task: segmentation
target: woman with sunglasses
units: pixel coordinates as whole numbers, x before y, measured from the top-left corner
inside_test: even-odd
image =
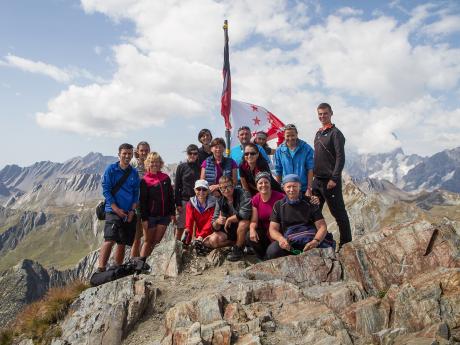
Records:
[[[253,143],[249,143],[244,146],[244,159],[239,168],[240,179],[243,189],[247,190],[253,196],[257,194],[258,190],[256,186],[255,176],[261,172],[266,172],[269,174],[270,178],[271,189],[283,193],[282,189],[280,185],[271,175],[269,166],[265,159],[261,156],[257,146]]]
[[[236,188],[232,180],[226,176],[222,176],[219,180],[219,188],[223,196],[217,201],[212,220],[212,226],[215,231],[202,242],[206,247],[215,248],[224,247],[233,245],[232,250],[227,256],[227,260],[232,261],[237,261],[242,259],[244,255],[243,251],[246,240],[246,234],[249,228],[252,210],[250,194],[240,188]]]
[[[216,200],[209,192],[209,187],[206,180],[196,180],[194,190],[196,196],[191,197],[186,207],[186,214],[185,229],[183,237],[183,241],[186,243],[190,243],[194,228],[195,230],[195,248],[198,254],[206,253],[205,248],[201,242],[213,232],[211,221],[213,216]]]
[[[226,147],[224,139],[220,138],[216,138],[211,141],[211,151],[213,155],[209,157],[202,163],[200,179],[204,179],[208,182],[210,191],[215,197],[220,197],[218,180],[223,176],[229,177],[236,186],[237,180],[237,163],[232,159],[224,156],[224,151]]]
[[[141,217],[144,235],[144,242],[140,254],[141,258],[145,259],[150,255],[155,245],[161,241],[168,225],[171,221],[175,222],[175,208],[174,193],[169,176],[161,171],[165,163],[157,152],[152,152],[147,155],[145,162],[146,172],[140,183],[140,200]]]
[[[187,203],[191,197],[195,196],[194,185],[196,181],[200,178],[200,167],[198,161],[199,150],[197,145],[191,144],[186,148],[187,158],[186,162],[180,163],[176,169],[175,184],[175,199],[177,215],[176,234],[176,240],[181,240],[185,225],[185,208]]]
[[[249,244],[253,249],[259,259],[264,260],[266,253],[268,247],[272,241],[269,232],[270,218],[275,202],[284,198],[284,194],[280,192],[272,190],[271,185],[272,176],[269,172],[263,171],[256,175],[255,180],[258,192],[256,195],[252,197],[252,215],[249,230]]]

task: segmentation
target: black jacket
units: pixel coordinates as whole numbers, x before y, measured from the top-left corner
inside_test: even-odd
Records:
[[[213,225],[219,216],[221,211],[224,217],[229,217],[235,214],[239,220],[250,220],[252,215],[252,208],[251,197],[249,192],[245,191],[240,188],[235,188],[233,194],[233,204],[232,206],[236,213],[232,212],[232,209],[228,203],[228,200],[224,197],[219,198],[216,204],[212,221]]]
[[[200,166],[201,167],[202,162],[208,157],[212,155],[211,151],[210,153],[208,153],[206,152],[203,146],[198,149],[198,163]]]
[[[344,148],[345,142],[345,138],[339,129],[337,129],[334,124],[332,127],[325,130],[324,131],[320,130],[315,134],[314,147],[315,151],[314,156],[314,166],[313,173],[316,178],[325,179],[331,179],[336,183],[341,180],[341,175],[345,162],[345,153]]]
[[[170,178],[168,177],[154,185],[148,186],[144,179],[141,180],[140,187],[140,201],[141,217],[142,221],[146,221],[150,217],[167,216],[171,216],[175,214],[174,194]]]
[[[199,179],[200,175],[200,167],[198,162],[192,163],[188,162],[184,162],[178,165],[176,170],[175,183],[175,202],[177,206],[181,206],[181,200],[188,201],[193,196],[195,196],[194,187],[195,181]]]

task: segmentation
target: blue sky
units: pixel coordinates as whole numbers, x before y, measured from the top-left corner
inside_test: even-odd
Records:
[[[61,161],[93,151],[114,155],[119,143],[146,140],[170,163],[182,160],[184,147],[194,142],[200,128],[209,127],[216,136],[223,136],[223,123],[219,114],[223,42],[222,21],[228,18],[234,98],[264,106],[286,122],[297,123],[301,137],[310,143],[318,124],[314,109],[319,102],[329,101],[335,110],[333,120],[345,133],[348,147],[363,153],[385,152],[400,146],[408,153],[428,154],[460,145],[460,87],[460,4],[456,1],[364,1],[178,1],[122,0],[42,1],[0,1],[0,118],[2,125],[1,144],[8,149],[0,157],[0,167],[12,163],[27,165],[40,160]]]

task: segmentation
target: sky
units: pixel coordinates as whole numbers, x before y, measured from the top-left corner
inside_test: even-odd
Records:
[[[460,146],[460,1],[371,1],[197,0],[184,1],[118,0],[17,0],[0,2],[0,110],[2,154],[0,158],[0,168],[8,164],[28,165],[41,160],[62,161],[91,152],[116,155],[119,144],[126,142],[134,144],[146,139],[168,164],[183,159],[186,145],[197,142],[197,133],[202,128],[210,128],[215,137],[224,135],[224,126],[220,111],[220,96],[222,89],[223,35],[222,25],[225,18],[229,20],[230,56],[233,99],[264,106],[286,123],[295,123],[299,129],[299,136],[310,144],[320,124],[315,114],[317,104],[329,102],[334,110],[333,121],[347,137],[347,149],[363,153],[383,153],[402,147],[407,154],[430,155],[439,151]]]

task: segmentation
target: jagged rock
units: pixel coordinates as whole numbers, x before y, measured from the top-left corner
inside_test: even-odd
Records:
[[[358,282],[350,281],[345,282],[341,281],[342,282],[326,283],[320,284],[303,289],[303,293],[308,299],[323,303],[335,312],[339,313],[352,304],[366,298],[367,296],[362,287]]]
[[[213,249],[206,257],[207,261],[210,267],[214,267],[221,266],[225,260],[226,257],[225,256],[224,252],[220,249]]]
[[[352,345],[353,343],[345,328],[343,323],[332,310],[323,304],[307,301],[299,301],[299,302],[283,305],[282,309],[274,315],[277,325],[277,330],[279,330],[289,339],[301,339],[301,344],[341,344]]]
[[[296,285],[280,280],[264,281],[241,279],[233,279],[229,278],[227,285],[223,285],[221,292],[224,297],[229,301],[233,302],[237,302],[243,305],[246,305],[257,302],[264,302],[283,301],[288,302],[298,300],[302,294],[300,290]]]
[[[0,296],[0,327],[3,327],[13,320],[20,309],[45,295],[50,286],[50,278],[47,271],[39,264],[30,260],[22,260],[19,264],[4,272],[0,276],[0,291],[2,292]]]
[[[342,269],[339,263],[332,248],[325,249],[314,249],[299,255],[294,255],[267,261],[251,266],[241,273],[243,276],[249,279],[267,280],[280,279],[303,286],[310,286],[325,282],[335,282],[341,280]]]
[[[366,339],[371,339],[373,334],[378,332],[383,329],[386,329],[389,325],[389,312],[381,305],[382,303],[380,299],[375,297],[371,297],[353,304],[340,313],[342,319],[352,331],[356,332],[362,337]]]
[[[61,340],[66,341],[72,345],[85,344],[101,344],[114,345],[121,344],[122,339],[133,327],[146,310],[152,299],[156,299],[156,292],[147,276],[143,276],[139,278],[131,276],[108,283],[98,287],[85,290],[75,302],[71,305],[69,314],[65,320],[61,324],[62,333]]]
[[[359,281],[367,293],[374,294],[388,290],[391,284],[399,285],[421,273],[440,267],[460,267],[460,238],[452,228],[448,226],[437,227],[427,223],[420,222],[401,225],[396,227],[384,229],[380,232],[366,235],[344,246],[340,253],[339,258],[343,266],[347,279]]]
[[[389,295],[388,299],[394,311],[393,318],[393,323],[394,327],[406,328],[410,332],[420,331],[436,324],[445,323],[445,327],[449,329],[454,329],[460,327],[460,268],[453,268],[449,269],[441,268],[440,269],[421,275],[415,279],[403,285],[394,296]],[[445,331],[440,330],[440,334],[445,334]]]
[[[174,240],[160,242],[154,249],[147,261],[147,263],[151,266],[153,275],[161,277],[177,277],[181,270],[182,258],[182,242]]]

